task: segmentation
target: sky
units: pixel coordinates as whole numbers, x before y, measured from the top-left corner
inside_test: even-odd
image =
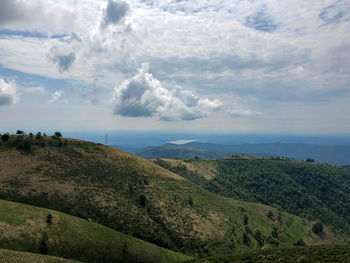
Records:
[[[19,129],[27,131],[59,130],[68,131],[138,131],[147,130],[185,132],[307,134],[350,134],[350,1],[302,0],[233,0],[229,1],[211,0],[195,0],[191,1],[167,0],[0,0],[0,133]]]

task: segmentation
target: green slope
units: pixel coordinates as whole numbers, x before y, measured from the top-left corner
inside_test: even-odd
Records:
[[[170,160],[155,160],[156,163],[193,181],[210,191],[221,195],[247,201],[264,203],[275,207],[279,207],[291,213],[313,220],[317,219],[329,225],[335,226],[339,232],[345,232],[348,236],[350,232],[350,171],[346,169],[323,164],[311,163],[290,160],[249,157],[242,158],[233,158],[209,161],[203,160],[188,160],[187,162]],[[206,171],[215,170],[210,177],[206,179],[202,171],[203,164],[207,167]]]
[[[79,261],[70,260],[46,255],[37,254],[25,252],[22,252],[10,250],[0,249],[0,262],[13,263],[79,263]]]
[[[39,147],[33,147],[32,152],[21,152],[12,148],[5,148],[0,154],[0,198],[22,202],[61,211],[97,222],[122,232],[162,246],[170,249],[195,255],[202,254],[229,253],[234,249],[248,247],[258,247],[259,243],[254,236],[257,228],[261,232],[265,246],[290,245],[303,238],[307,243],[331,243],[335,240],[328,230],[322,238],[314,237],[311,232],[312,222],[257,204],[238,201],[213,194],[199,186],[151,162],[111,147],[69,139],[67,145]],[[265,215],[269,209],[273,210],[276,217],[271,219]],[[245,225],[243,220],[246,215],[250,221]]]
[[[88,221],[55,211],[12,202],[0,200],[0,248],[46,254],[88,262],[181,262],[190,258],[187,256],[161,248],[141,240],[131,237],[108,228]],[[47,257],[35,255],[27,257],[38,258],[36,262],[64,262],[47,258],[47,261],[40,261]],[[10,258],[16,258],[21,256],[21,254],[14,254],[3,250],[0,254],[0,259],[8,254]],[[51,222],[47,222],[48,215],[52,216]]]
[[[350,258],[350,246],[314,246],[310,247],[299,247],[295,248],[273,249],[269,249],[258,251],[246,251],[229,255],[221,256],[217,256],[201,259],[194,260],[188,261],[194,263],[230,263],[237,262],[243,263],[245,262],[250,263],[254,262],[255,263],[281,262],[290,263],[300,262],[301,263],[318,263],[341,262],[349,262]]]

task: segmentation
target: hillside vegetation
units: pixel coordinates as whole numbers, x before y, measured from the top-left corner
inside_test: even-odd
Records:
[[[156,159],[154,162],[202,186],[211,192],[236,199],[252,202],[257,202],[283,209],[288,212],[312,220],[319,220],[326,224],[335,226],[337,231],[350,235],[350,171],[346,169],[323,164],[301,162],[292,160],[249,157],[238,157],[218,160],[205,160],[193,159],[184,161],[176,160]],[[205,165],[207,173],[202,170]],[[212,174],[208,179],[207,174]]]
[[[85,262],[181,262],[189,259],[189,257],[157,246],[135,238],[126,235],[111,229],[88,221],[55,211],[12,202],[0,200],[0,248],[45,254],[74,259]],[[5,251],[0,251],[0,258],[9,258],[8,260],[0,262],[8,262],[14,258],[19,258],[24,255]],[[65,262],[62,260],[54,260],[49,258],[45,261],[46,256],[31,255],[27,257],[39,258],[32,261],[22,261],[25,262]]]
[[[257,251],[245,251],[238,253],[230,255],[216,256],[202,259],[192,260],[188,263],[230,263],[234,262],[241,263],[266,263],[270,262],[299,263],[309,263],[313,262],[318,263],[341,262],[349,262],[350,256],[350,246],[313,246],[311,247],[301,247],[277,249],[269,249]]]
[[[238,201],[211,193],[192,182],[149,161],[110,147],[92,143],[69,139],[61,139],[67,143],[48,143],[52,138],[44,137],[45,146],[34,144],[29,151],[3,146],[0,155],[0,198],[48,208],[85,218],[122,232],[170,249],[187,253],[192,255],[226,253],[238,248],[269,246],[289,246],[302,243],[313,244],[335,242],[335,238],[329,229],[325,227],[322,235],[316,237],[312,231],[312,222],[263,205]],[[267,217],[268,210],[274,211],[275,217]]]
[[[13,263],[79,263],[79,261],[72,260],[55,257],[46,255],[30,253],[26,252],[22,252],[10,250],[0,249],[0,262]]]

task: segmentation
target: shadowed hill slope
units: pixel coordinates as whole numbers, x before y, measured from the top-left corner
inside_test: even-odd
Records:
[[[156,159],[154,162],[202,186],[206,189],[214,193],[241,200],[253,202],[257,202],[276,207],[280,207],[286,211],[312,220],[318,219],[326,224],[335,226],[339,232],[345,232],[348,236],[350,232],[350,170],[325,164],[309,163],[291,160],[250,157],[244,157],[230,158],[218,160],[198,160],[194,159],[185,161],[165,159]]]
[[[79,261],[77,261],[66,259],[50,256],[44,255],[25,252],[22,252],[10,250],[0,249],[0,262],[13,263],[79,263]]]
[[[78,260],[84,262],[175,262],[181,262],[189,259],[189,257],[157,246],[135,238],[126,235],[111,229],[88,221],[55,211],[23,204],[0,200],[0,248],[45,254]],[[49,262],[62,262],[58,260]],[[2,254],[0,250],[0,260]]]
[[[0,194],[1,198],[53,209],[91,220],[125,233],[167,248],[191,254],[204,254],[227,253],[238,247],[259,247],[261,242],[271,245],[291,245],[301,239],[305,239],[307,243],[334,242],[331,232],[327,232],[327,240],[310,239],[312,225],[309,221],[257,204],[238,201],[213,194],[186,179],[151,162],[111,147],[75,140],[68,140],[66,145],[57,146],[33,147],[30,152],[22,152],[13,148],[3,147],[0,153]],[[280,215],[279,220],[268,218],[265,213],[270,209]],[[258,229],[263,239],[255,238],[254,231]]]
[[[234,262],[245,263],[260,263],[279,262],[294,263],[294,262],[311,263],[349,262],[350,256],[350,246],[313,246],[311,247],[302,247],[278,249],[269,249],[258,251],[246,251],[229,255],[216,256],[202,259],[198,259],[189,261],[189,263],[230,263]]]

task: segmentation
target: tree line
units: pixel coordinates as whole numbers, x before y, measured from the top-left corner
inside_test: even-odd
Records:
[[[48,144],[51,146],[55,146],[60,147],[67,144],[67,140],[62,140],[62,132],[57,131],[49,137],[46,133],[37,132],[36,134],[31,133],[27,134],[22,130],[16,130],[18,131],[14,134],[5,133],[0,135],[0,145],[6,146],[10,148],[13,147],[17,148],[18,150],[31,151],[33,145],[38,145],[36,146],[44,147]]]

